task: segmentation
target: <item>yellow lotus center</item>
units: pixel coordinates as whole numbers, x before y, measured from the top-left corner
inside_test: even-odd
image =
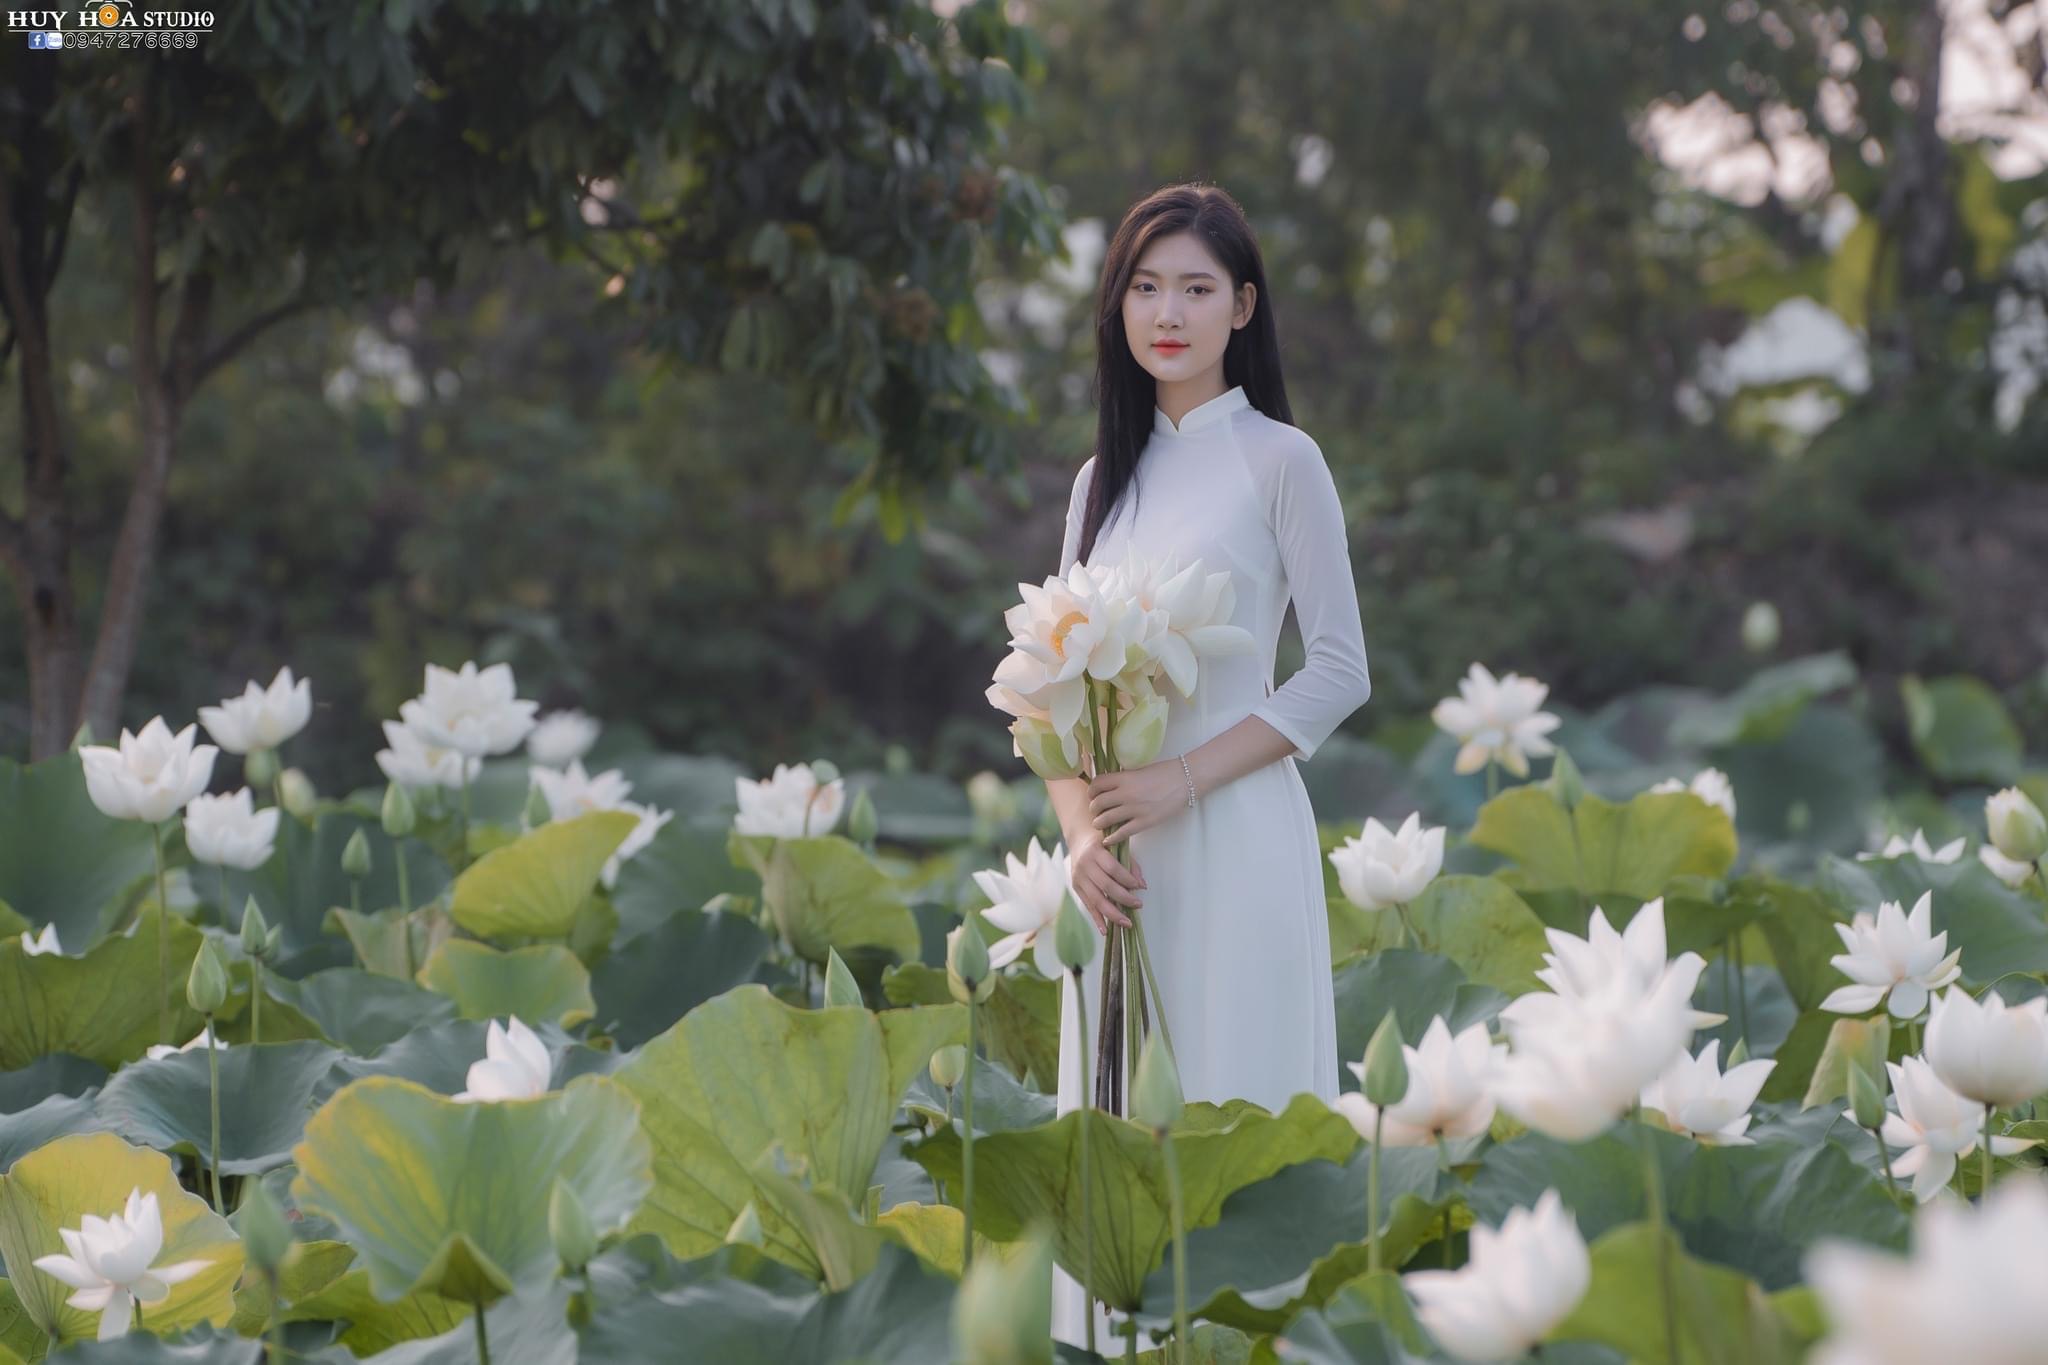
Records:
[[[1067,636],[1076,625],[1083,623],[1088,619],[1086,613],[1076,610],[1066,614],[1054,625],[1050,638],[1051,646],[1062,659],[1066,658],[1064,646]]]

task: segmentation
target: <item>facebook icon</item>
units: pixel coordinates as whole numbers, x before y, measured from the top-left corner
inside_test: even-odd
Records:
[[[43,49],[46,45],[46,33],[39,31],[33,31],[28,36],[30,49]]]

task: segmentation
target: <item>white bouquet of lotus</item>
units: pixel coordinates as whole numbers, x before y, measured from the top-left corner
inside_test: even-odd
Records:
[[[1018,584],[1022,600],[1004,612],[1012,649],[997,667],[987,698],[1012,717],[1013,750],[1043,779],[1063,779],[1138,768],[1154,761],[1163,745],[1169,714],[1168,685],[1185,700],[1194,697],[1203,657],[1253,653],[1256,644],[1247,630],[1229,623],[1236,601],[1230,571],[1207,572],[1199,559],[1183,565],[1176,554],[1156,559],[1133,553],[1111,566],[1075,565],[1066,576],[1048,576],[1041,585]],[[1136,910],[1129,931],[1112,925],[1100,986],[1095,1103],[1120,1113],[1126,1060],[1134,1064],[1153,1018],[1158,1018],[1169,1056],[1172,1048]],[[1128,867],[1132,846],[1127,839],[1115,844],[1118,858]]]

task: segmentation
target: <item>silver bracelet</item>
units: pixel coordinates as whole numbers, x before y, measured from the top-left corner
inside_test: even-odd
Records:
[[[1193,808],[1197,802],[1191,775],[1185,755],[1181,754],[1179,758],[1188,788],[1188,798],[1187,803],[1188,807]]]

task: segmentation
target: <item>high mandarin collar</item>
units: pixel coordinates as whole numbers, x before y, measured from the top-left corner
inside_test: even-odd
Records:
[[[1251,405],[1242,385],[1236,385],[1217,396],[1198,405],[1185,414],[1177,427],[1162,409],[1155,406],[1154,425],[1154,433],[1172,436],[1185,436],[1211,424],[1226,419],[1231,413]]]

